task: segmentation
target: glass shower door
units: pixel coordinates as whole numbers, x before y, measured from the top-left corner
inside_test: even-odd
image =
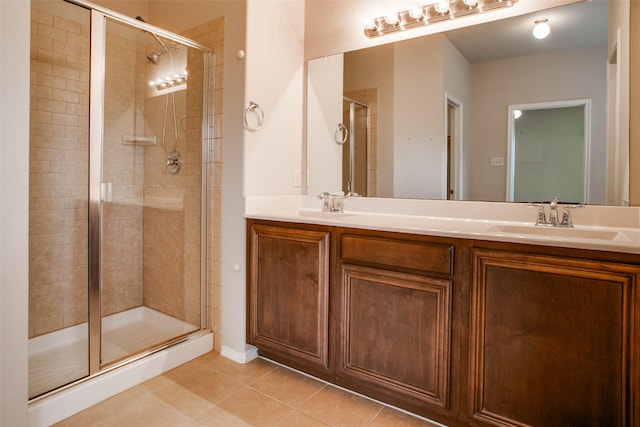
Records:
[[[111,367],[189,338],[191,333],[208,327],[206,312],[206,206],[209,145],[212,141],[209,130],[212,52],[198,43],[109,11],[92,9],[92,4],[59,0],[31,1],[31,70],[29,261],[29,399],[35,399]]]
[[[100,179],[101,255],[100,291],[101,295],[101,367],[155,348],[201,328],[202,290],[203,170],[203,93],[204,53],[161,35],[141,30],[107,18],[105,22],[104,93],[102,152],[102,174]]]
[[[342,166],[343,190],[346,194],[356,194],[362,196],[368,196],[368,133],[369,125],[368,106],[345,97],[343,101],[343,123],[347,124],[348,137],[347,141],[343,144]]]
[[[88,168],[89,62],[89,43],[90,11],[61,1],[31,1],[31,8],[30,156],[29,211],[29,399],[34,398],[89,375],[88,354]]]

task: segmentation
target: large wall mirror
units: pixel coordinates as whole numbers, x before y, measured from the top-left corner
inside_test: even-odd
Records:
[[[628,122],[623,121],[628,112],[628,53],[624,32],[617,29],[620,12],[615,9],[613,17],[608,1],[596,0],[577,3],[450,31],[311,60],[308,64],[307,121],[307,190],[309,194],[357,189],[360,196],[496,201],[520,201],[512,196],[514,179],[525,180],[525,186],[540,189],[533,197],[548,200],[555,195],[567,200],[598,204],[623,205],[628,203]],[[550,139],[546,132],[531,132],[517,162],[511,161],[514,132],[513,106],[550,105],[589,105],[570,114],[582,114],[583,142],[569,146],[566,138]],[[544,40],[534,39],[531,34],[535,20],[548,19],[552,33]],[[576,161],[564,163],[564,169],[554,176],[548,173],[557,167],[557,149]],[[359,120],[350,123],[347,109],[352,101],[363,107]],[[560,133],[570,126],[562,119],[548,122],[558,127]],[[538,117],[553,115],[553,108],[536,112]],[[580,193],[563,194],[565,188],[577,188]],[[353,134],[359,137],[353,148],[349,145]],[[536,176],[542,177],[538,183],[528,182]]]

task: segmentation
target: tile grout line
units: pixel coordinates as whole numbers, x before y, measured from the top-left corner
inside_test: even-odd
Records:
[[[423,421],[428,422],[436,426],[447,427],[435,421],[429,419],[395,406],[388,404],[365,395],[345,388],[322,379],[318,378],[306,373],[259,355],[259,358],[282,367],[289,370],[325,384],[325,386],[333,387],[368,400],[381,405],[380,412],[386,407],[400,412]],[[373,422],[374,418],[369,422]],[[376,417],[380,414],[378,413]]]

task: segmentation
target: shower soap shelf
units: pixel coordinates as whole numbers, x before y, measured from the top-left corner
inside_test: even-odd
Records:
[[[157,141],[156,136],[122,136],[122,144],[125,145],[142,145],[140,146],[156,145]]]

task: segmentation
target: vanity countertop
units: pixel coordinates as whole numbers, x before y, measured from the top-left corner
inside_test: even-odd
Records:
[[[314,196],[250,196],[245,198],[245,217],[250,218],[325,225],[449,237],[520,243],[631,253],[640,253],[640,208],[629,207],[590,206],[572,211],[574,228],[547,227],[534,226],[537,210],[523,203],[478,202],[368,198],[361,197],[345,199],[343,212],[322,212],[322,201]]]

